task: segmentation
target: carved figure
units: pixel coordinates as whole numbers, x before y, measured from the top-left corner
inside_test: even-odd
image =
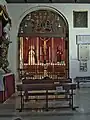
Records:
[[[9,33],[11,26],[11,20],[8,15],[6,9],[6,7],[1,5],[0,6],[0,20],[2,23],[2,29],[1,27],[2,31],[1,29],[2,32],[2,36],[0,38],[0,69],[3,69],[6,73],[11,71],[8,69],[9,63],[7,58],[8,56],[8,52],[9,44],[11,43],[10,38],[10,34]]]
[[[62,52],[61,47],[60,49],[58,45],[57,50],[57,62],[61,62],[62,58],[63,50]]]
[[[30,46],[29,48],[28,55],[28,61],[29,65],[35,65],[33,64],[37,63],[36,51],[35,50],[34,46]]]
[[[48,50],[47,43],[49,39],[50,41],[50,38],[45,38],[47,37],[43,38],[40,37],[40,39],[44,42],[43,45],[43,50],[44,56],[43,54],[44,58],[44,62],[46,65],[46,61],[47,51]]]

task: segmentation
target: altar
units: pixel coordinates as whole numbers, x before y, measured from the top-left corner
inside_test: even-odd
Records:
[[[68,71],[66,71],[66,69],[68,70],[69,64],[68,66],[69,58],[69,52],[68,50],[69,46],[67,36],[68,29],[66,29],[67,27],[66,23],[60,16],[55,13],[51,11],[48,12],[48,10],[40,10],[32,12],[28,14],[27,14],[20,24],[18,36],[19,38],[19,56],[19,69],[23,69],[23,70],[27,69],[27,72],[33,73],[34,76],[39,74],[43,76],[51,75],[52,77],[52,73],[54,75],[59,75],[63,73],[63,77],[64,76],[68,77]],[[26,27],[22,25],[24,25],[25,23]],[[31,26],[27,25],[30,24]],[[33,23],[32,21],[33,19]],[[54,25],[56,26],[53,26]]]
[[[9,73],[5,74],[0,74],[0,103],[3,103],[4,102],[9,98],[15,93],[15,81],[14,74],[12,73]]]
[[[39,63],[41,64],[37,64],[31,65],[25,64],[23,69],[20,70],[24,71],[22,72],[28,75],[33,75],[36,80],[38,78],[39,79],[47,76],[53,78],[57,78],[59,75],[59,77],[63,77],[63,78],[67,77],[66,69],[65,62],[64,64],[56,63],[57,64],[52,63],[48,63],[44,64],[45,63]]]
[[[65,42],[64,38],[57,38],[41,37],[27,37],[22,39],[21,38],[20,57],[20,69],[22,69],[27,73],[33,74],[34,76],[39,75],[43,77],[47,76],[51,76],[51,78],[54,74],[55,76],[60,75],[64,77],[67,77],[66,69],[67,67],[67,57],[66,59],[67,53],[65,47]]]

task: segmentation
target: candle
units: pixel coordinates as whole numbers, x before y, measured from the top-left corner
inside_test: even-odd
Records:
[[[51,48],[49,46],[49,61],[50,63],[51,55]]]
[[[40,63],[42,60],[42,47],[40,45]]]
[[[42,47],[40,45],[40,55],[42,55]]]

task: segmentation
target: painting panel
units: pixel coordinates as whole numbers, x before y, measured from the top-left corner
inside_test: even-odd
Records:
[[[73,11],[73,26],[77,28],[77,27],[82,28],[87,28],[88,26],[88,12],[86,11]]]

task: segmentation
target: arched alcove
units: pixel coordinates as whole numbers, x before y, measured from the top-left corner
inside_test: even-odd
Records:
[[[19,54],[18,63],[19,70],[23,70],[24,72],[32,74],[35,77],[37,77],[37,75],[42,76],[47,76],[47,75],[52,77],[52,75],[56,76],[60,75],[60,77],[68,77],[69,69],[69,59],[69,28],[68,23],[64,15],[55,9],[50,7],[38,7],[38,9],[35,9],[27,13],[23,18],[20,24],[18,34],[19,39],[18,44],[18,50]]]

